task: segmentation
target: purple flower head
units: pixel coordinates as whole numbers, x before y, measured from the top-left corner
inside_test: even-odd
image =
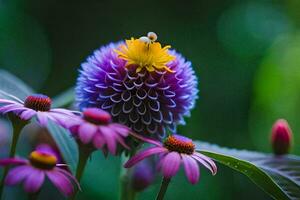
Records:
[[[204,166],[211,171],[214,176],[217,172],[217,168],[214,162],[208,157],[200,153],[195,151],[195,146],[191,139],[178,135],[171,135],[166,138],[163,143],[147,139],[147,141],[155,145],[155,147],[151,147],[147,149],[140,152],[127,161],[124,166],[125,168],[129,168],[133,166],[137,163],[152,155],[158,155],[158,162],[157,167],[161,170],[164,177],[169,179],[174,176],[175,176],[179,169],[181,164],[183,164],[186,175],[190,183],[195,184],[198,182],[200,173],[199,170],[199,164]]]
[[[78,140],[81,144],[90,145],[94,148],[98,149],[102,149],[105,154],[108,151],[114,155],[117,153],[118,144],[123,147],[129,149],[129,148],[125,142],[125,140],[129,134],[130,130],[129,128],[121,124],[113,123],[111,121],[111,117],[109,113],[100,109],[96,108],[86,108],[83,112],[82,116],[77,116],[72,120],[68,123],[67,127]]]
[[[133,189],[137,191],[141,191],[145,189],[152,184],[155,178],[155,171],[153,165],[153,163],[148,159],[146,159],[142,161],[134,166],[132,170],[131,177],[131,185]]]
[[[0,114],[13,113],[19,117],[23,120],[29,120],[36,116],[38,123],[42,126],[46,126],[49,119],[61,125],[62,125],[71,118],[70,117],[74,116],[73,112],[65,109],[55,108],[51,109],[51,99],[47,96],[40,94],[34,94],[27,97],[24,102],[16,97],[14,97],[15,100],[0,99]]]
[[[114,121],[126,125],[139,134],[146,135],[157,138],[163,138],[167,129],[174,132],[177,124],[184,124],[184,116],[188,116],[195,103],[197,96],[197,79],[190,63],[174,50],[167,50],[171,47],[166,45],[163,49],[160,43],[156,42],[143,43],[145,39],[141,38],[140,40],[136,39],[128,40],[126,42],[112,43],[97,50],[82,64],[76,87],[76,101],[81,109],[88,107],[97,107],[107,111],[112,115]]]
[[[38,192],[41,188],[46,178],[48,178],[60,192],[66,196],[69,196],[73,194],[74,190],[73,184],[75,184],[79,187],[77,180],[67,171],[61,168],[61,164],[57,164],[57,157],[52,153],[48,150],[34,150],[30,155],[28,160],[19,158],[14,158],[4,159],[0,160],[0,166],[15,165],[15,167],[9,171],[7,175],[5,180],[5,184],[11,186],[23,183],[24,190],[28,193],[34,193]]]

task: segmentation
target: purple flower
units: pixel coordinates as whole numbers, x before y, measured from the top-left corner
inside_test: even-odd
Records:
[[[77,81],[76,92],[76,101],[81,109],[88,107],[98,107],[111,113],[114,121],[124,124],[128,126],[137,133],[162,138],[165,136],[166,128],[174,132],[177,124],[184,124],[184,116],[188,116],[195,103],[197,96],[197,79],[190,63],[174,50],[168,50],[169,46],[162,48],[159,42],[151,42],[144,44],[137,40],[132,39],[125,42],[116,43],[112,43],[97,50],[81,66],[80,74]]]
[[[155,178],[155,171],[153,165],[152,167],[153,163],[148,159],[146,159],[142,161],[134,166],[132,170],[131,176],[131,185],[133,189],[137,191],[141,191],[145,189],[150,185],[152,184]]]
[[[6,114],[11,112],[18,116],[23,120],[29,120],[35,117],[41,126],[46,126],[49,120],[51,120],[61,125],[62,125],[73,116],[74,116],[73,112],[68,110],[64,109],[57,108],[51,109],[51,99],[47,96],[40,94],[35,94],[27,97],[24,102],[21,100],[15,97],[14,100],[0,99],[0,114]]]
[[[163,143],[156,141],[152,141],[148,139],[146,141],[156,145],[140,152],[127,161],[124,166],[125,168],[129,168],[133,166],[137,163],[146,158],[152,155],[158,155],[159,159],[157,167],[161,170],[164,177],[169,179],[175,175],[178,171],[182,162],[185,170],[185,173],[190,183],[195,184],[198,182],[200,173],[199,172],[199,164],[204,166],[211,171],[214,176],[217,172],[217,168],[214,162],[208,157],[195,151],[195,146],[191,139],[178,135],[173,135],[166,138]]]
[[[5,180],[5,184],[11,186],[23,183],[24,190],[28,193],[35,193],[39,191],[47,177],[58,189],[62,193],[66,196],[72,195],[74,191],[73,184],[74,182],[79,187],[77,180],[67,171],[60,168],[61,164],[57,164],[57,160],[56,156],[48,151],[34,150],[30,155],[28,160],[19,158],[14,158],[4,159],[0,160],[0,166],[15,165],[17,166],[9,171],[7,175]]]
[[[82,143],[86,145],[90,145],[94,148],[101,149],[105,152],[109,151],[110,153],[115,155],[117,152],[118,143],[125,148],[129,149],[125,142],[125,138],[129,135],[130,129],[122,124],[112,123],[111,117],[109,113],[100,109],[96,108],[86,108],[83,112],[82,117],[78,116],[73,119],[68,123],[67,127],[78,140]]]

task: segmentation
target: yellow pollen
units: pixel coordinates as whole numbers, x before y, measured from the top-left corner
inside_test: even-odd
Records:
[[[29,159],[32,165],[39,168],[43,168],[50,169],[54,167],[55,166],[57,162],[57,158],[53,155],[40,152],[36,151],[34,151],[30,154]]]
[[[131,38],[131,40],[126,40],[126,44],[122,45],[117,49],[115,51],[121,59],[123,59],[127,61],[126,67],[133,66],[137,66],[136,72],[140,72],[144,68],[150,72],[157,70],[165,70],[171,73],[175,72],[165,65],[176,58],[174,56],[169,54],[168,49],[172,47],[168,45],[164,47],[158,42],[151,41],[152,35],[150,40],[149,38],[149,42],[145,42],[145,40]]]

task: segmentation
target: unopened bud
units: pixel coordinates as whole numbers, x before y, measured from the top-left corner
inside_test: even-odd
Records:
[[[292,132],[287,121],[283,119],[278,119],[274,124],[272,128],[272,132],[271,139],[273,151],[275,155],[279,155],[288,154],[291,146],[292,140],[292,136],[293,138]]]
[[[153,183],[155,176],[155,172],[153,164],[150,160],[147,159],[142,161],[134,167],[131,176],[131,185],[133,189],[137,191],[141,191],[147,188],[147,187]]]

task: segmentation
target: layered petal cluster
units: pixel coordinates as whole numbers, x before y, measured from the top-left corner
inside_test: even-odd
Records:
[[[106,153],[108,150],[111,154],[115,155],[117,152],[118,144],[125,148],[129,149],[125,141],[130,132],[129,128],[121,124],[116,123],[112,123],[111,119],[111,115],[105,111],[97,108],[86,108],[83,112],[83,116],[77,116],[68,123],[67,128],[71,131],[75,138],[79,140],[82,144],[86,145],[90,145],[94,148],[98,149],[102,149]]]
[[[164,177],[169,179],[176,175],[179,169],[181,164],[183,164],[186,176],[191,184],[195,184],[198,182],[200,173],[199,169],[199,165],[203,165],[205,167],[210,170],[214,176],[217,172],[217,167],[213,161],[208,157],[200,153],[195,151],[195,147],[191,139],[178,135],[174,135],[167,137],[163,144],[158,141],[154,141],[149,139],[146,140],[156,146],[151,147],[138,153],[125,163],[124,167],[129,168],[133,166],[146,158],[153,155],[157,155],[158,159],[157,167],[161,170]]]
[[[13,113],[18,116],[23,120],[29,120],[36,116],[38,123],[42,126],[46,126],[49,120],[51,120],[61,125],[62,125],[72,117],[75,116],[73,112],[69,110],[58,108],[51,108],[51,99],[47,96],[40,94],[34,94],[29,96],[23,101],[14,96],[14,100],[0,99],[0,114]]]
[[[57,159],[54,154],[53,154],[48,150],[39,150],[33,151],[30,155],[29,159],[14,158],[4,159],[0,160],[0,166],[14,165],[15,167],[10,170],[7,175],[5,180],[5,184],[11,186],[16,185],[22,183],[25,191],[28,193],[35,193],[39,191],[47,178],[60,192],[66,196],[69,196],[73,194],[74,190],[73,184],[76,184],[79,188],[79,185],[75,178],[67,171],[59,167],[62,165],[57,164]]]
[[[191,66],[191,63],[187,61],[178,53],[174,50],[170,50],[164,49],[164,53],[167,52],[173,59],[165,64],[170,71],[163,69],[151,69],[150,71],[145,68],[140,69],[138,64],[132,64],[128,66],[128,62],[123,54],[119,55],[116,50],[126,53],[124,49],[125,42],[110,44],[95,51],[81,66],[80,74],[77,81],[76,92],[76,101],[81,109],[88,107],[97,107],[107,111],[113,116],[113,120],[128,126],[137,133],[160,138],[164,137],[167,129],[174,132],[177,124],[184,124],[184,116],[189,115],[197,97],[197,79]],[[144,56],[143,60],[148,60]],[[139,55],[134,54],[135,58]],[[140,55],[145,56],[145,54]]]

